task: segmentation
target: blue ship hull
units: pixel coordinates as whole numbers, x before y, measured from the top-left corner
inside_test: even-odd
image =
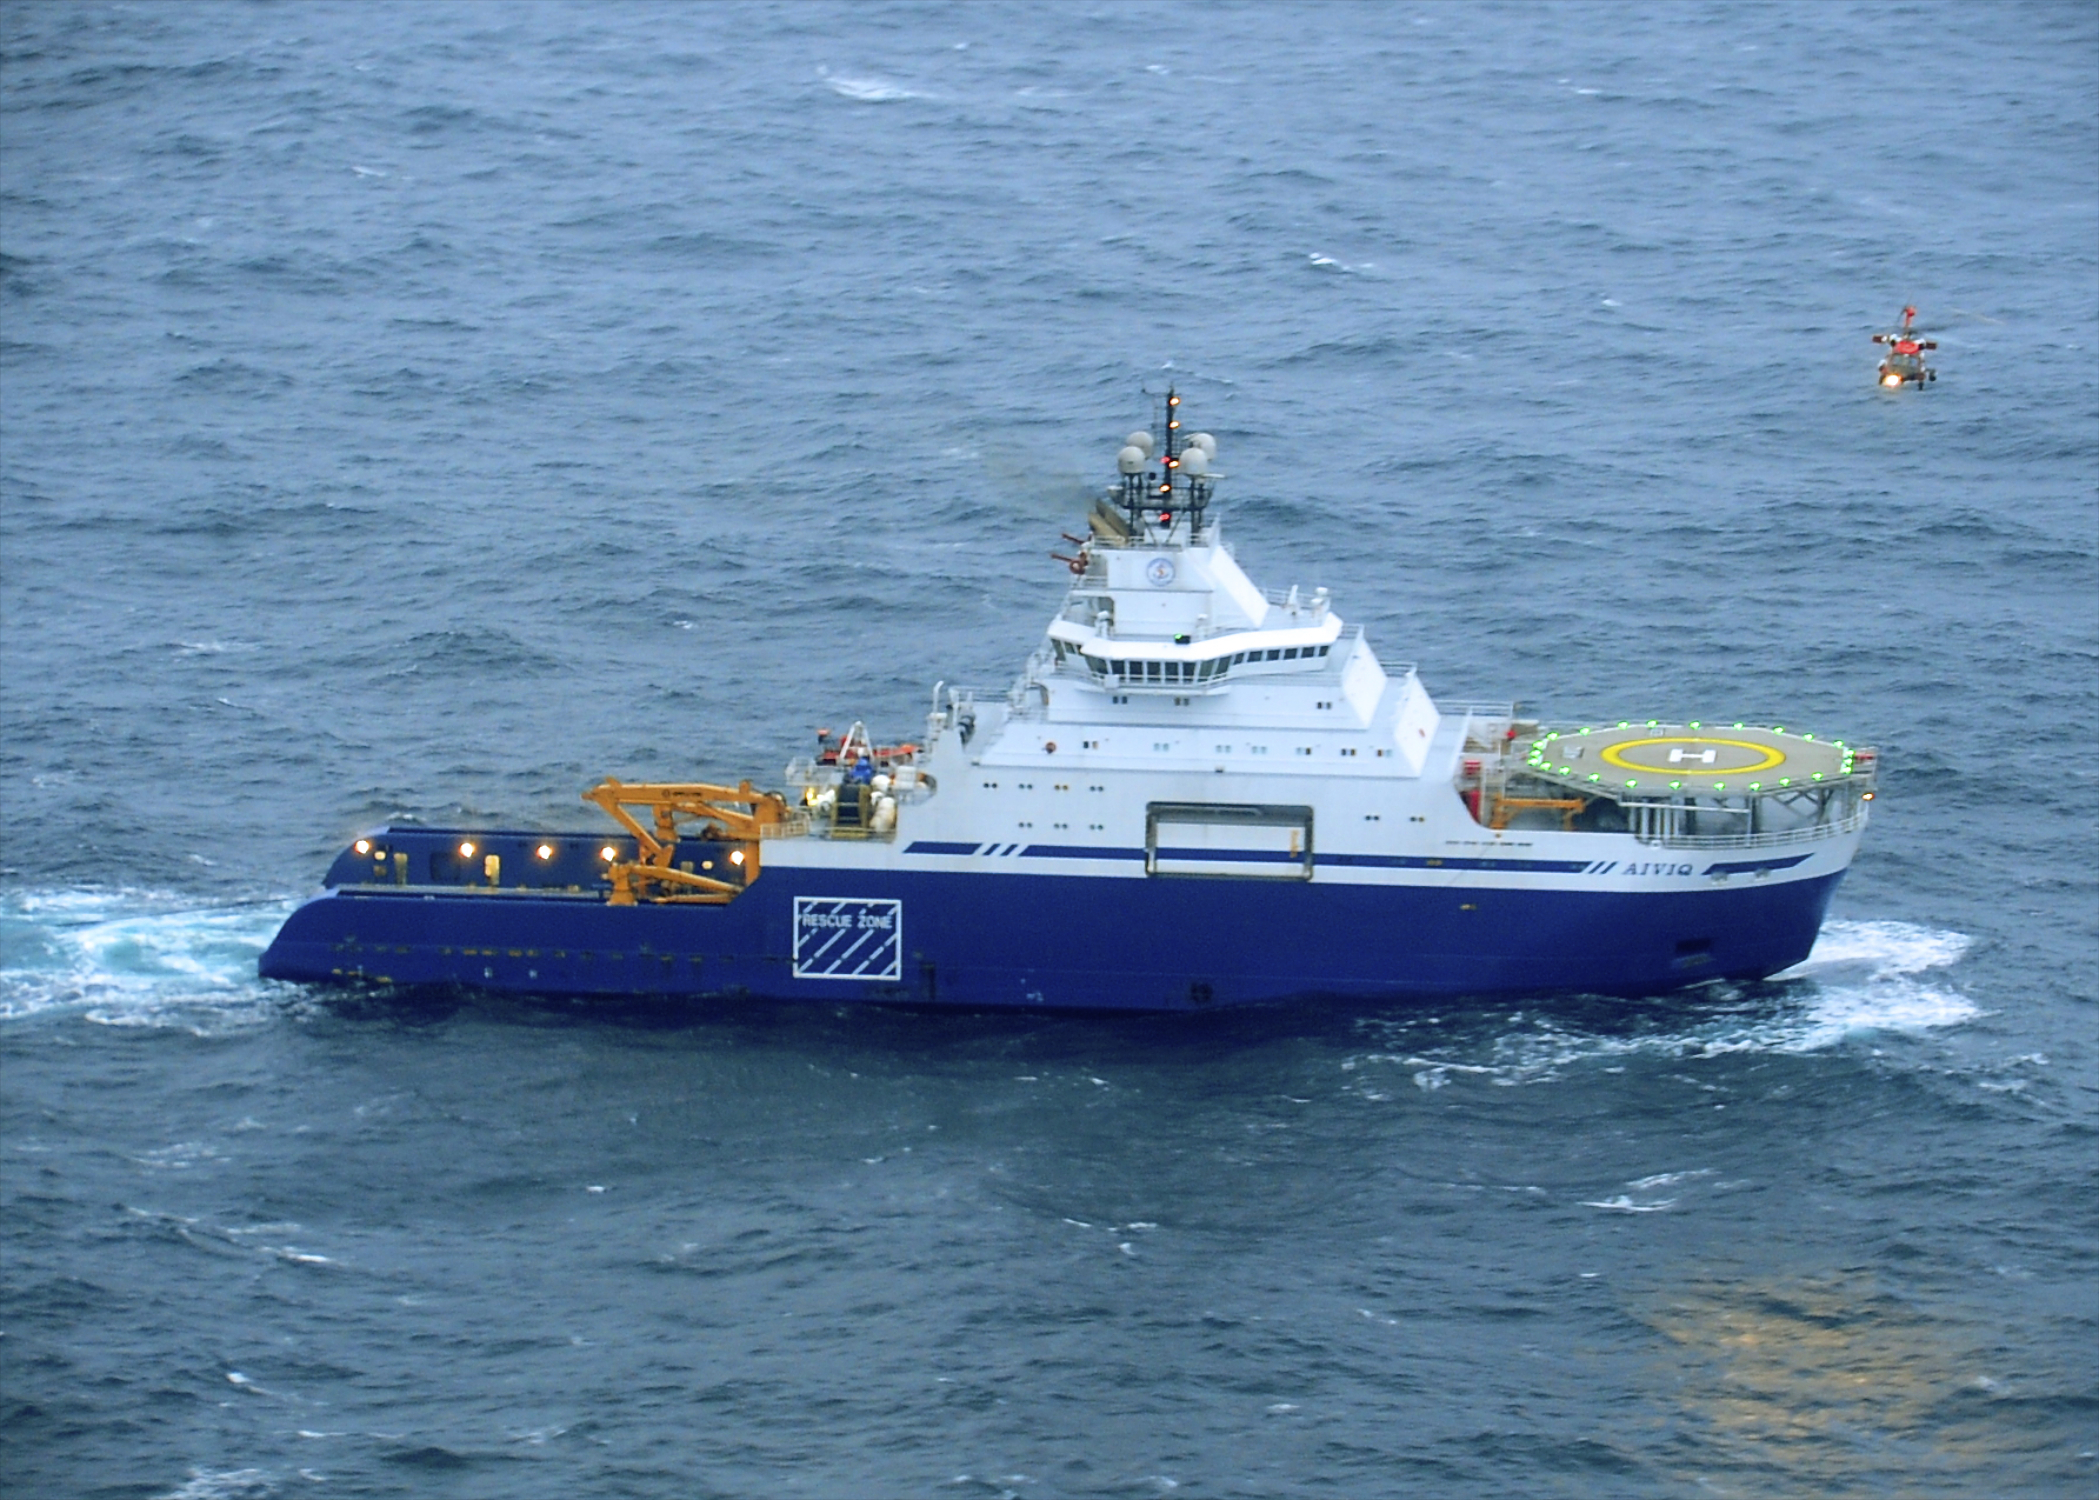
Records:
[[[475,889],[342,882],[290,916],[259,964],[264,977],[305,982],[447,985],[546,995],[742,996],[980,1008],[1169,1011],[1323,998],[1372,1003],[1422,997],[1568,991],[1629,995],[1658,993],[1720,978],[1759,979],[1807,958],[1841,876],[1741,881],[1699,890],[1636,891],[1219,879],[1121,879],[1065,875],[772,867],[727,904],[610,904],[600,888]]]

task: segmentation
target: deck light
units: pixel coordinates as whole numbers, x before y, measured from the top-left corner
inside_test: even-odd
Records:
[[[745,860],[745,856],[743,850],[736,850],[731,852],[730,857],[731,862],[736,865],[741,866]]]
[[[550,844],[540,844],[536,852],[538,857],[542,860],[546,860],[552,858],[553,850]]]
[[[476,851],[475,845],[470,841],[461,843],[459,847],[459,853],[462,858],[472,858]]]
[[[612,862],[616,857],[616,851],[613,846],[607,845],[602,848],[600,852],[602,859],[607,862]]]
[[[360,839],[355,842],[354,846],[355,852],[360,855],[369,854],[371,847],[370,840]]]
[[[1869,801],[1874,800],[1876,793],[1869,791],[1863,794],[1863,801]]]

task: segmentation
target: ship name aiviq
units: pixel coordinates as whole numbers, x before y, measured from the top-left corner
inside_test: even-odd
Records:
[[[1436,704],[1410,665],[1383,664],[1323,589],[1263,591],[1241,570],[1212,512],[1217,444],[1183,430],[1179,394],[1169,391],[1118,453],[1119,479],[1096,500],[1064,561],[1074,578],[1045,638],[1007,689],[937,686],[921,742],[883,746],[858,725],[786,765],[783,787],[602,782],[583,795],[612,819],[604,832],[524,832],[389,826],[368,831],[337,857],[319,894],[295,909],[259,962],[264,977],[315,983],[461,986],[542,994],[772,997],[981,1008],[1176,1010],[1305,999],[1370,1004],[1420,997],[1570,990],[1627,996],[1776,973],[1806,958],[1866,824],[1877,762],[1873,750],[1770,726],[1653,720],[1543,726],[1502,705]]]

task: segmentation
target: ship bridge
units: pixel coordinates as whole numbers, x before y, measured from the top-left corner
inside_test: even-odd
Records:
[[[1333,609],[1327,589],[1266,591],[1247,578],[1208,513],[1217,479],[1215,438],[1206,433],[1182,434],[1178,393],[1167,391],[1161,443],[1145,430],[1130,433],[1117,457],[1120,481],[1090,508],[1087,537],[1066,537],[1078,547],[1076,555],[1055,554],[1077,575],[1064,605],[1047,631],[1051,670],[1112,694],[1208,695],[1224,691],[1235,679],[1315,673],[1366,650]]]
[[[1222,689],[1234,675],[1290,673],[1330,658],[1347,633],[1325,590],[1276,592],[1258,589],[1239,567],[1213,524],[1199,542],[1178,534],[1088,550],[1085,568],[1047,634],[1054,663],[1091,678],[1096,687],[1118,691],[1205,692]]]

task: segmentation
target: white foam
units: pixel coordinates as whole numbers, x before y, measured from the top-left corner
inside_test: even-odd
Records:
[[[162,1500],[247,1500],[249,1496],[257,1500],[274,1493],[273,1476],[261,1469],[213,1470],[192,1468],[189,1480],[179,1487],[166,1493]]]
[[[830,74],[827,68],[819,68],[818,72],[832,90],[841,96],[859,102],[891,102],[925,97],[919,93],[889,81],[873,77],[857,77]]]
[[[1701,1177],[1712,1175],[1712,1169],[1697,1169],[1688,1171],[1660,1173],[1629,1182],[1625,1185],[1637,1191],[1643,1191]]]
[[[1983,1012],[1940,973],[1958,962],[1972,942],[1965,934],[1895,921],[1829,922],[1808,958],[1772,981],[1782,987],[1768,1002],[1700,1019],[1694,1011],[1681,1030],[1645,1035],[1600,1034],[1562,1026],[1551,1013],[1510,1013],[1507,1026],[1487,1046],[1485,1057],[1438,1056],[1406,1051],[1368,1053],[1344,1062],[1343,1071],[1379,1063],[1408,1068],[1418,1089],[1433,1092],[1464,1076],[1504,1087],[1555,1081],[1569,1065],[1634,1055],[1695,1058],[1754,1052],[1802,1054],[1825,1050],[1859,1036],[1922,1032],[1972,1021]],[[1420,1041],[1420,1028],[1400,1020],[1394,1040]],[[1371,1084],[1356,1089],[1365,1098],[1382,1098]],[[1393,1022],[1365,1023],[1380,1029]]]
[[[1585,1200],[1582,1205],[1609,1211],[1629,1213],[1649,1213],[1665,1211],[1674,1206],[1676,1199],[1667,1199],[1646,1203],[1635,1202],[1624,1194],[1612,1199],[1596,1201]]]
[[[295,903],[281,899],[208,905],[175,893],[116,888],[12,891],[0,896],[0,1021],[71,1009],[102,1025],[214,1025],[264,1020],[273,1008],[272,991],[256,977],[256,960]]]
[[[1913,1032],[1966,1023],[1982,1014],[1979,1007],[1952,987],[1923,977],[1956,964],[1973,942],[1966,934],[1894,921],[1829,922],[1807,960],[1775,978],[1809,982],[1813,994],[1792,1035],[1778,1050],[1801,1052],[1827,1047],[1853,1035],[1870,1032]]]

